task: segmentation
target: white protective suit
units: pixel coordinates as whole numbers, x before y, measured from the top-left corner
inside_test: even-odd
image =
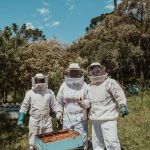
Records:
[[[57,112],[56,109],[55,96],[52,90],[49,89],[45,87],[42,91],[35,90],[32,86],[32,89],[27,92],[24,99],[22,104],[21,107],[20,112],[22,112],[26,114],[29,109],[30,118],[29,119],[29,149],[33,149],[34,143],[34,141],[35,135],[44,133],[53,131],[52,130],[52,126],[50,114],[50,110]]]
[[[89,87],[90,95],[91,107],[90,114],[90,118],[92,121],[92,139],[93,149],[96,150],[104,150],[105,146],[107,150],[121,150],[119,140],[117,134],[117,126],[118,110],[117,112],[118,106],[121,104],[125,104],[126,106],[126,98],[124,93],[122,89],[118,83],[115,80],[108,78],[107,77],[105,81],[100,84],[96,85],[92,85],[92,83]]]
[[[66,82],[63,83],[60,88],[57,95],[57,101],[59,109],[61,109],[61,111],[63,114],[63,128],[66,129],[71,129],[75,131],[80,133],[82,135],[83,139],[84,145],[86,145],[87,127],[87,120],[86,107],[87,109],[90,105],[89,97],[88,92],[87,84],[83,81],[83,83],[82,88],[80,85],[79,87],[81,88],[77,89],[76,89],[74,85],[72,88],[67,85]],[[76,102],[77,98],[78,100],[80,99],[82,100],[84,107],[85,108],[80,107],[80,105]]]

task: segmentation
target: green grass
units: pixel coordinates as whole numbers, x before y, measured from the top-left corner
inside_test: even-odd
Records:
[[[119,117],[118,122],[118,131],[119,137],[121,144],[122,149],[125,150],[150,150],[150,92],[145,92],[143,100],[142,102],[141,95],[135,96],[129,96],[128,99],[128,104],[129,114],[127,117],[123,118]],[[27,129],[28,121],[28,117],[26,117],[25,124],[26,128],[25,129],[21,129],[17,128],[16,123],[16,121],[12,121],[6,122],[5,118],[1,115],[0,122],[0,127],[1,131],[0,132],[0,150],[26,150],[28,145],[28,127]],[[91,136],[91,122],[89,125],[89,136]],[[54,124],[56,124],[56,120],[54,118]]]
[[[21,129],[16,126],[16,121],[11,121],[7,122],[2,116],[1,118],[1,122],[4,122],[0,124],[1,129],[0,134],[0,150],[27,150],[28,130],[27,128]]]
[[[118,129],[120,141],[122,146],[124,150],[150,150],[150,93],[148,92],[146,92],[144,98],[142,103],[142,101],[141,96],[136,96],[128,97],[128,104],[129,114],[127,117],[123,118],[119,117],[118,125]]]

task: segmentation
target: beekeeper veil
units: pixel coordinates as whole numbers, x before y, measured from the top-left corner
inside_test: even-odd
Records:
[[[88,75],[90,79],[92,85],[93,84],[101,83],[107,79],[108,77],[108,73],[104,70],[106,70],[105,66],[104,66],[97,62],[93,63],[88,67]]]
[[[48,80],[47,76],[45,76],[41,73],[36,74],[33,78],[32,76],[32,89],[36,91],[40,91],[38,92],[42,91],[41,92],[45,90],[47,87],[48,89]]]
[[[84,79],[82,71],[78,63],[74,63],[70,64],[69,68],[65,70],[65,75],[64,73],[65,77],[65,83],[71,88],[75,90],[79,90],[82,89],[84,83]]]

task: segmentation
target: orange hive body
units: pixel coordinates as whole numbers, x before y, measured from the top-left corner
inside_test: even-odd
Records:
[[[54,142],[60,140],[68,139],[69,138],[73,138],[79,135],[78,133],[70,131],[71,130],[58,130],[60,131],[49,133],[43,134],[38,136],[41,140],[43,143],[47,143]]]

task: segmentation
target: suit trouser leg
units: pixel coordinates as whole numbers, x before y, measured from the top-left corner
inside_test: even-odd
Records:
[[[101,126],[101,128],[102,132],[105,145],[107,150],[121,150],[120,145],[120,144],[117,133],[117,120],[114,120],[110,121],[102,121]]]
[[[93,150],[104,150],[105,148],[103,137],[103,134],[102,133],[100,121],[92,121],[92,140]]]
[[[31,150],[33,150],[35,138],[35,135],[39,134],[39,132],[38,128],[29,128],[29,145],[28,149]]]

